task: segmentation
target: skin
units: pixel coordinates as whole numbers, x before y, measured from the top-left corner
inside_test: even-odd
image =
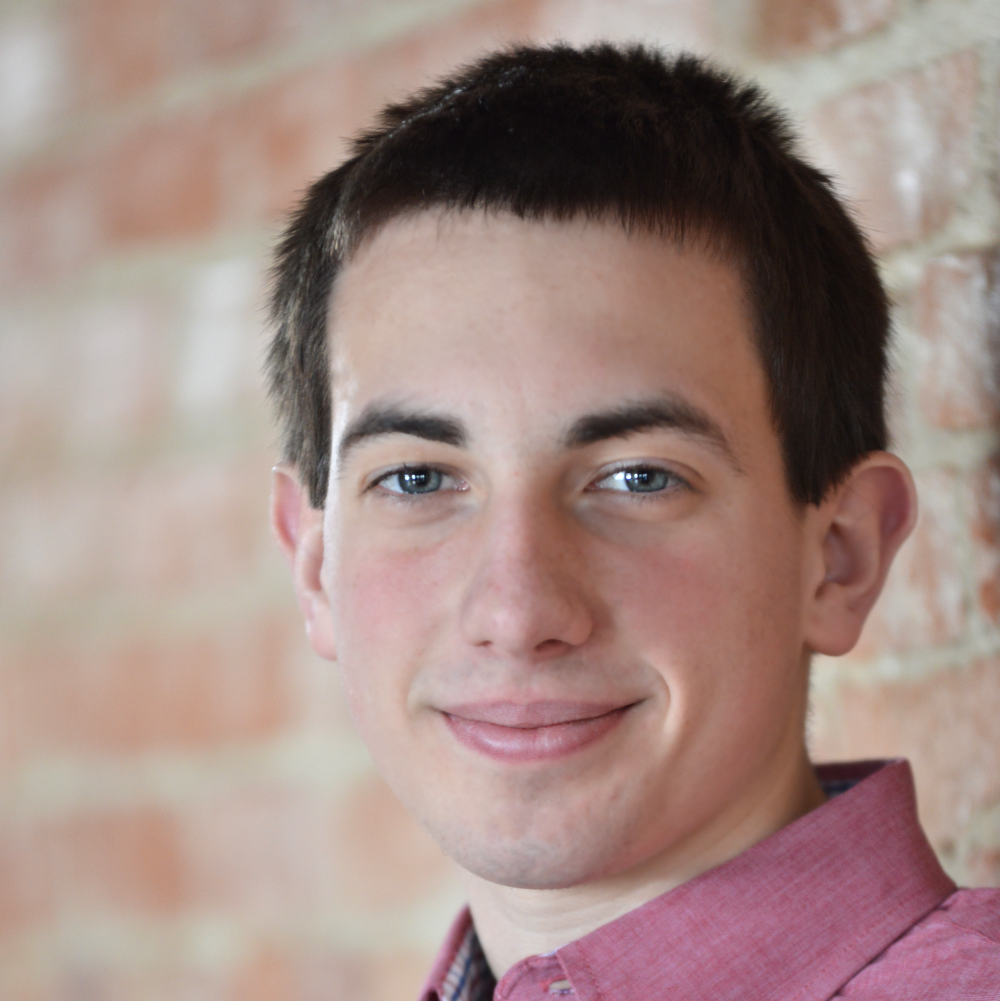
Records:
[[[292,468],[276,470],[271,516],[276,538],[289,559],[312,647],[339,665],[357,727],[392,789],[463,869],[479,937],[497,977],[524,956],[554,949],[740,852],[824,802],[803,743],[810,654],[841,654],[852,647],[917,511],[912,479],[902,462],[886,452],[867,456],[821,505],[800,507],[790,497],[739,279],[732,268],[704,250],[594,222],[539,223],[494,216],[424,214],[387,224],[345,267],[334,293],[331,328],[334,399],[334,461],[326,509],[312,510]],[[458,741],[446,713],[471,702],[499,701],[525,707],[549,699],[623,706],[619,723],[603,738],[560,758],[524,761],[496,760]],[[673,419],[584,442],[571,437],[581,418],[664,402]],[[463,440],[427,441],[425,425],[400,430],[399,416],[441,419]],[[373,412],[389,412],[396,430],[357,435]],[[414,473],[430,491],[407,495]]]

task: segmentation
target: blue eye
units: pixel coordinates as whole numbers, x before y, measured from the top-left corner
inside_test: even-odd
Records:
[[[374,485],[387,492],[399,495],[417,496],[446,491],[462,489],[461,483],[454,477],[431,467],[415,466],[396,470],[382,476]]]
[[[615,491],[637,493],[659,493],[685,484],[676,474],[667,470],[654,467],[635,467],[615,471],[597,482],[594,488]]]
[[[409,494],[423,494],[435,492],[441,488],[443,476],[438,470],[424,468],[399,471],[391,475],[382,481],[382,485],[391,490],[393,483],[398,492]]]

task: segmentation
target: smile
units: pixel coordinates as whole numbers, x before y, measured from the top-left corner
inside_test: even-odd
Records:
[[[565,757],[582,750],[611,733],[622,721],[626,712],[636,703],[620,705],[548,701],[522,705],[506,702],[466,704],[441,711],[452,734],[465,746],[487,757],[508,762],[526,762],[550,760]]]

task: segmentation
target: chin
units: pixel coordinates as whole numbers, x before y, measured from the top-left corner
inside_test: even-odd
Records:
[[[477,877],[493,883],[513,888],[528,889],[560,889],[585,883],[597,878],[598,874],[584,861],[570,853],[554,850],[550,844],[525,839],[519,843],[485,847],[476,851],[445,851],[462,867]]]
[[[508,887],[526,889],[560,889],[587,883],[624,868],[633,860],[627,858],[628,840],[622,837],[622,832],[604,830],[587,835],[578,828],[543,837],[537,834],[503,835],[493,831],[440,831],[431,826],[430,831],[444,852],[463,868],[479,878]]]

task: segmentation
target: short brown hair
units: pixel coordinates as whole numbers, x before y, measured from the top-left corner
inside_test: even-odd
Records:
[[[267,360],[270,393],[277,406],[284,459],[297,467],[315,508],[325,505],[331,446],[331,393],[327,317],[334,278],[359,245],[393,217],[424,210],[479,210],[538,220],[583,217],[616,222],[628,230],[654,230],[676,241],[698,232],[739,268],[749,302],[757,348],[767,377],[773,424],[781,442],[790,494],[799,503],[818,503],[864,454],[886,447],[884,404],[889,318],[887,298],[866,241],[834,194],[829,178],[797,156],[789,123],[759,90],[687,54],[671,59],[652,49],[600,44],[588,47],[519,47],[492,54],[380,113],[375,127],[355,138],[350,159],[312,185],[292,219],[276,254],[270,314],[276,329]]]

